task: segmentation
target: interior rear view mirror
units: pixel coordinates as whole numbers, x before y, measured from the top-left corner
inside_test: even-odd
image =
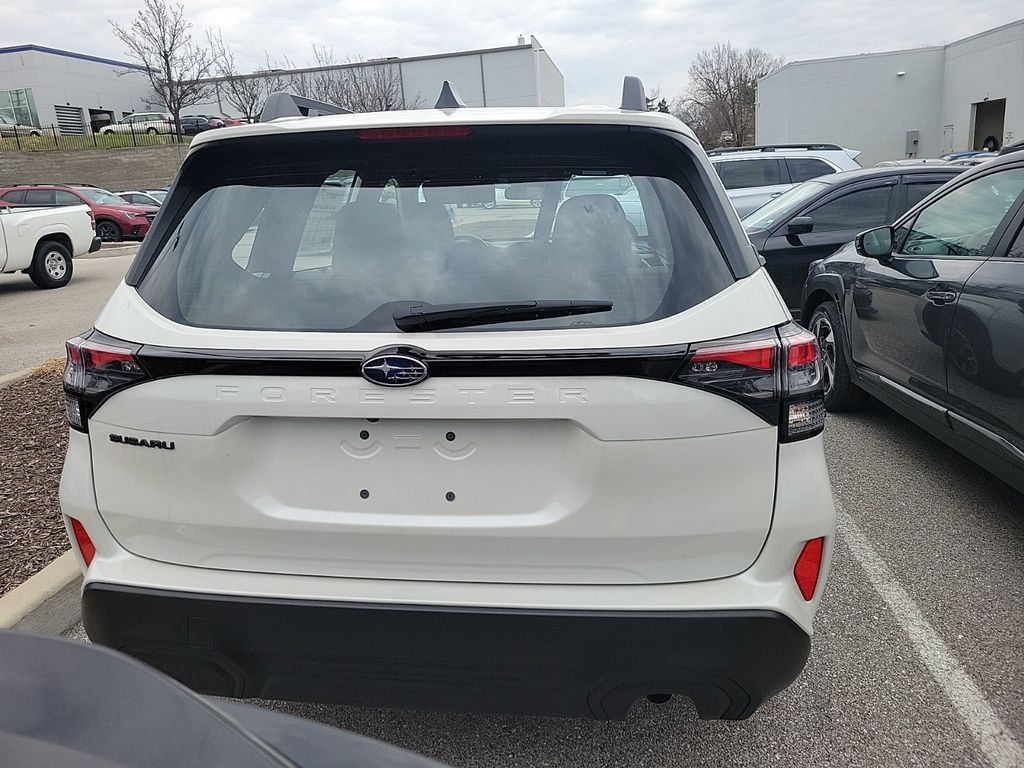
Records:
[[[855,242],[856,251],[863,256],[882,260],[887,259],[892,255],[894,244],[894,234],[892,226],[883,226],[857,234]]]
[[[542,200],[544,191],[542,186],[538,184],[524,183],[509,183],[504,191],[504,195],[507,200]]]
[[[495,188],[493,184],[454,185],[445,182],[424,182],[421,190],[424,201],[445,204],[462,204],[477,205],[495,202]]]
[[[794,235],[809,233],[813,231],[814,223],[812,218],[808,216],[801,216],[790,220],[787,226],[787,234]]]

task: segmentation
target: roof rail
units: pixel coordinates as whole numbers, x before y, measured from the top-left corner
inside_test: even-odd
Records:
[[[637,77],[628,75],[624,77],[620,109],[634,111],[648,111],[648,103],[644,87],[642,81]]]
[[[335,105],[299,96],[283,91],[279,91],[270,94],[265,103],[258,122],[268,122],[285,117],[297,117],[344,114],[351,114],[352,111]]]
[[[434,108],[438,110],[446,110],[464,108],[467,106],[460,96],[453,83],[449,80],[445,80]]]
[[[740,152],[751,152],[755,151],[768,152],[779,150],[794,149],[817,150],[821,151],[830,150],[837,150],[842,151],[843,148],[838,145],[829,143],[792,143],[788,144],[760,145],[736,147],[719,147],[709,151],[708,155],[717,155]]]

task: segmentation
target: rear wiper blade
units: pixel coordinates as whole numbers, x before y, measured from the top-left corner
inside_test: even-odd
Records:
[[[558,300],[541,300],[498,303],[482,303],[433,305],[427,304],[410,306],[408,312],[394,315],[396,327],[405,332],[428,331],[528,320],[612,311],[613,303],[608,301]]]

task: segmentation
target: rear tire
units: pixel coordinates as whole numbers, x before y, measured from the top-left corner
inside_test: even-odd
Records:
[[[825,392],[824,402],[827,410],[831,412],[838,412],[856,410],[864,404],[867,394],[854,383],[852,374],[847,363],[846,341],[842,331],[843,327],[839,308],[836,302],[829,301],[821,304],[813,311],[808,326],[817,339],[823,365],[823,381]]]
[[[146,134],[151,135],[156,135],[159,131],[155,128],[150,128],[146,129]]]
[[[71,279],[73,271],[73,264],[71,254],[66,247],[55,241],[42,241],[37,245],[32,263],[28,273],[32,281],[37,287],[45,289],[59,288],[65,286]]]

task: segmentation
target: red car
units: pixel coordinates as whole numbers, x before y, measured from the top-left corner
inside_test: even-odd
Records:
[[[35,184],[13,186],[0,188],[0,206],[38,207],[86,204],[91,210],[95,221],[96,233],[104,242],[118,242],[127,238],[142,239],[148,231],[159,209],[155,206],[133,205],[108,191],[90,185],[78,184]]]

